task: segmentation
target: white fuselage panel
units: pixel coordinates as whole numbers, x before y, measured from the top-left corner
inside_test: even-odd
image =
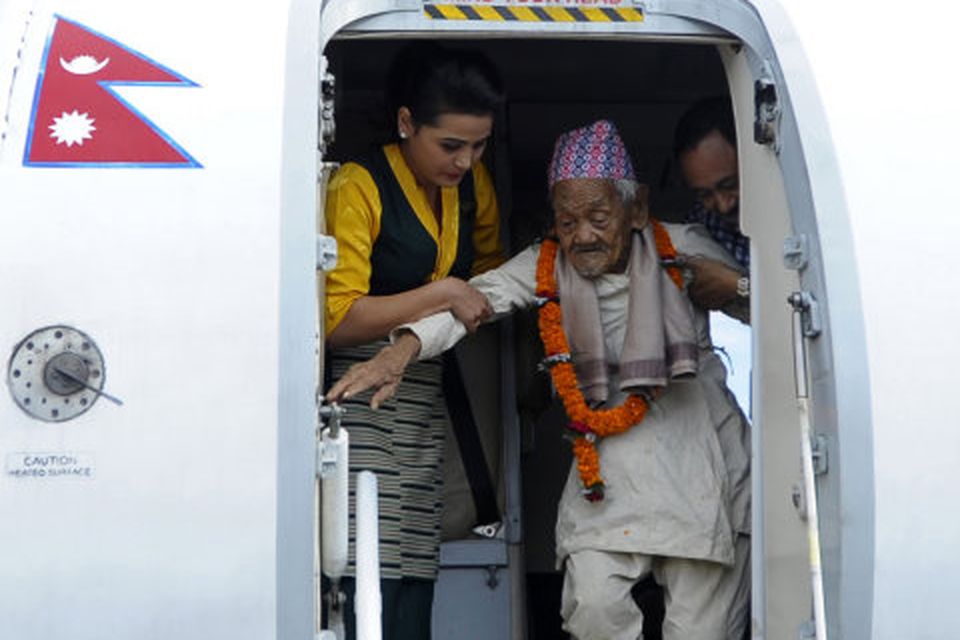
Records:
[[[0,496],[4,525],[0,529],[0,638],[99,638],[273,638],[276,625],[278,342],[282,121],[287,9],[286,5],[174,2],[145,8],[135,2],[40,3],[21,25],[24,41],[10,100],[6,138],[0,148],[0,305],[0,352],[11,354],[16,343],[37,328],[63,323],[87,333],[102,350],[106,391],[124,401],[121,407],[101,398],[81,416],[67,422],[44,422],[27,416],[6,393],[0,401]],[[198,86],[154,85],[115,87],[115,91],[201,165],[192,167],[25,166],[25,151],[38,75],[55,14],[102,34],[192,81]],[[109,135],[114,122],[100,117],[92,136]],[[85,469],[57,474],[50,472],[56,465]]]

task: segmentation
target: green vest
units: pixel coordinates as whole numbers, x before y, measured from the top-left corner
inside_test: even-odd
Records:
[[[378,149],[366,158],[357,162],[370,173],[378,189],[382,207],[379,233],[372,247],[369,295],[379,296],[395,294],[414,289],[429,282],[436,265],[438,245],[424,227],[405,195],[389,164],[383,149]],[[476,214],[474,175],[472,169],[461,181],[458,188],[459,212],[459,231],[456,256],[448,275],[466,280],[470,278],[475,255],[473,236]]]

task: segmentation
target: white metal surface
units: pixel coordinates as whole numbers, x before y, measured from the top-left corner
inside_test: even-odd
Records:
[[[321,438],[321,456],[322,516],[321,520],[322,560],[323,573],[332,579],[339,580],[346,569],[348,558],[348,520],[349,506],[348,493],[349,435],[346,429],[339,429],[335,436],[328,430],[324,431]]]
[[[11,25],[4,10],[3,38],[22,29],[25,38],[4,117],[6,136],[0,151],[0,301],[0,350],[9,355],[17,341],[38,327],[64,322],[94,336],[109,371],[109,389],[124,401],[122,408],[101,400],[73,421],[43,424],[25,415],[6,395],[0,402],[0,451],[46,452],[78,456],[94,473],[82,478],[25,478],[0,475],[0,502],[6,524],[0,531],[0,638],[266,638],[279,636],[280,580],[285,578],[278,564],[284,548],[297,548],[299,534],[280,522],[293,491],[278,499],[280,470],[281,415],[312,403],[310,353],[306,359],[304,394],[279,409],[281,393],[297,393],[297,383],[281,389],[280,378],[301,366],[281,355],[282,289],[282,211],[299,197],[284,184],[285,161],[298,154],[283,142],[290,115],[287,108],[289,5],[171,2],[145,15],[141,6],[123,2],[79,0],[71,3],[34,2],[27,22]],[[21,163],[42,53],[56,12],[101,33],[192,79],[199,87],[147,86],[118,88],[117,92],[198,159],[203,168],[27,168]],[[310,129],[300,123],[297,144],[306,145],[304,264],[307,313],[313,296],[313,168]],[[284,334],[309,349],[311,332]],[[301,426],[311,456],[312,419]],[[4,69],[10,69],[9,42],[3,41]],[[302,589],[309,595],[309,560]],[[311,474],[303,487],[308,506]],[[311,99],[308,75],[302,94]],[[302,519],[309,533],[309,508]],[[309,630],[309,609],[301,613]]]
[[[382,637],[381,620],[382,605],[380,587],[378,505],[378,485],[376,475],[370,471],[362,471],[357,474],[356,483],[356,526],[357,530],[356,543],[356,605],[355,603],[357,640],[378,640]]]

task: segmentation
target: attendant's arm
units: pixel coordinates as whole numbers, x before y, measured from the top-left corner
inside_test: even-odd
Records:
[[[367,343],[386,337],[394,327],[445,311],[449,311],[462,322],[468,331],[474,332],[479,324],[492,314],[492,309],[484,296],[464,281],[450,277],[401,293],[387,296],[364,296],[354,299],[347,312],[327,337],[327,342],[334,347],[350,346]]]
[[[325,396],[328,401],[336,401],[354,396],[372,388],[375,392],[371,400],[371,407],[376,408],[395,393],[407,365],[418,356],[423,359],[435,356],[454,346],[467,332],[463,324],[451,312],[443,312],[400,327],[391,333],[392,344],[384,348],[371,360],[353,365]],[[529,305],[533,301],[535,286],[535,268],[539,247],[531,247],[501,266],[471,280],[471,284],[484,293],[498,315],[502,316],[517,308]]]
[[[493,310],[493,315],[487,320],[494,320],[533,303],[536,286],[535,277],[539,245],[534,245],[521,252],[501,266],[471,279],[469,283],[487,298]],[[439,313],[402,326],[391,335],[394,339],[402,332],[411,332],[417,336],[421,344],[419,359],[427,359],[436,356],[452,347],[467,334],[467,328],[452,313]]]
[[[377,187],[367,170],[349,162],[337,172],[328,189],[326,207],[328,232],[338,240],[338,264],[327,276],[325,327],[329,344],[336,347],[364,344],[384,337],[396,326],[445,310],[453,312],[471,331],[492,312],[484,297],[460,279],[445,278],[399,294],[384,296],[368,295],[372,270],[370,258],[379,230],[381,204]]]

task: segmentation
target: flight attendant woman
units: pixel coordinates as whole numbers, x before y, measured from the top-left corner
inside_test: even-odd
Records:
[[[400,52],[388,76],[388,105],[399,139],[356,161],[343,164],[329,183],[326,207],[328,232],[338,240],[339,263],[327,277],[325,325],[332,377],[337,380],[351,364],[369,359],[380,350],[389,331],[399,325],[447,309],[473,330],[492,312],[485,298],[464,281],[502,262],[497,204],[491,178],[479,160],[492,133],[494,114],[504,99],[500,79],[491,64],[480,55],[419,42]],[[380,509],[380,550],[384,639],[429,639],[433,590],[437,573],[442,496],[442,455],[447,417],[441,390],[442,362],[434,360],[411,365],[397,388],[396,399],[374,412],[365,401],[344,400],[348,407],[344,422],[351,435],[350,475],[366,468],[378,473]],[[352,637],[352,612],[347,610],[348,636]],[[343,585],[348,597],[353,585],[347,579]]]

